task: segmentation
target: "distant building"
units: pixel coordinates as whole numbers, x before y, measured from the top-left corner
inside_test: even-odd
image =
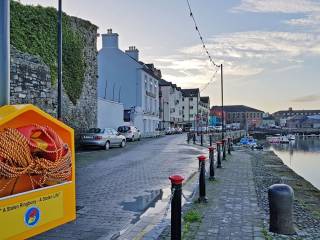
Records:
[[[158,128],[159,120],[159,86],[158,82],[161,78],[161,73],[159,69],[154,68],[153,64],[146,64],[140,61],[139,60],[139,52],[137,48],[132,46],[124,52],[118,46],[118,34],[113,32],[109,28],[107,34],[102,34],[102,48],[98,54],[98,96],[107,100],[115,102],[123,103],[124,109],[125,120],[136,126],[145,134],[154,132]],[[105,117],[113,118],[112,114],[108,114]]]
[[[274,127],[276,124],[274,117],[271,115],[267,116],[264,116],[262,119],[261,127],[265,127],[267,128]]]
[[[159,82],[160,91],[159,95],[160,113],[160,127],[161,129],[165,128],[166,129],[170,127],[182,127],[183,125],[183,112],[182,89],[175,84],[171,83],[162,79]]]
[[[304,115],[296,115],[288,118],[287,117],[286,123],[286,127],[291,128],[308,128],[319,129],[320,127],[320,115],[302,116]]]
[[[210,100],[209,96],[202,96],[204,97],[200,97],[199,106],[199,108],[200,122],[199,122],[201,126],[207,126],[209,124],[210,106]]]
[[[183,97],[182,99],[183,103],[183,113],[184,127],[188,129],[188,128],[193,127],[198,127],[197,124],[197,120],[201,120],[197,114],[199,112],[199,108],[200,94],[199,88],[195,88],[193,89],[182,89],[182,93]]]
[[[292,117],[293,116],[305,116],[320,115],[320,110],[294,110],[290,107],[288,110],[284,110],[278,111],[272,114],[276,119]]]
[[[240,128],[253,128],[258,127],[262,124],[263,111],[257,109],[242,105],[226,105],[223,112],[224,116],[225,124],[240,124]],[[222,115],[222,113],[221,106],[213,106],[210,111],[210,115],[215,116],[221,119]]]

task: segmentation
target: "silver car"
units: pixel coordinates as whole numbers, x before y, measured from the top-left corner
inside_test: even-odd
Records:
[[[98,146],[102,147],[106,150],[113,146],[125,147],[126,143],[126,138],[115,130],[111,128],[106,128],[102,129],[98,128],[92,128],[86,133],[84,133],[80,134],[80,145],[83,146]]]
[[[126,137],[126,139],[132,141],[132,142],[136,140],[140,141],[141,139],[141,134],[140,130],[139,130],[134,126],[122,126],[118,127],[118,132]]]

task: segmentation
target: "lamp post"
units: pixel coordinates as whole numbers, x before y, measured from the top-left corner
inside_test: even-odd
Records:
[[[62,0],[59,0],[58,5],[58,109],[57,113],[58,119],[62,120]]]
[[[221,118],[222,122],[222,138],[221,140],[225,139],[224,138],[224,110],[223,95],[223,66],[221,63],[221,110],[222,114]]]
[[[1,0],[0,3],[0,59],[0,106],[4,105],[8,105],[10,102],[10,0]]]

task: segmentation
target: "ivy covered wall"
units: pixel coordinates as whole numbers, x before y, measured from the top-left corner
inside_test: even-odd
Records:
[[[57,82],[57,11],[53,8],[46,8],[39,6],[27,6],[15,1],[11,1],[11,45],[20,51],[41,57],[45,64],[46,64],[50,67],[51,80],[53,84]],[[84,41],[83,37],[76,29],[72,29],[71,24],[72,18],[64,13],[62,18],[63,20],[63,84],[67,94],[74,105],[79,98],[83,87],[85,69],[85,64],[83,51],[84,47]]]
[[[23,5],[15,1],[11,1],[11,101],[13,104],[30,103],[34,104],[54,116],[56,117],[57,107],[57,10],[53,8],[47,8],[39,6],[31,6]],[[97,39],[97,27],[88,21],[75,17],[69,16],[64,13],[63,16],[63,96],[62,115],[63,121],[73,128],[78,132],[96,126],[97,120],[97,51],[96,47]]]

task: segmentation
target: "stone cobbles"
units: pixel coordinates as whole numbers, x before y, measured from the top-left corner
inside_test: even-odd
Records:
[[[204,152],[203,150],[186,144],[186,135],[175,135],[149,140],[145,140],[140,143],[134,143],[136,146],[131,145],[124,149],[112,149],[109,151],[86,152],[77,156],[76,174],[77,188],[77,205],[80,209],[77,213],[77,217],[76,221],[69,223],[35,237],[35,239],[44,239],[46,240],[57,239],[61,240],[66,239],[110,239],[111,237],[118,236],[121,230],[125,229],[138,220],[140,215],[150,206],[153,206],[152,200],[164,197],[165,189],[170,188],[170,182],[167,178],[173,174],[180,174],[186,177],[197,171],[198,164],[194,157]]]
[[[212,182],[206,181],[208,203],[204,204],[195,203],[188,207],[185,211],[193,210],[199,213],[202,217],[201,222],[191,223],[187,231],[184,222],[183,239],[194,239],[201,240],[206,239],[210,240],[217,239],[264,239],[263,232],[263,222],[262,215],[258,206],[253,177],[251,162],[251,157],[245,152],[233,152],[233,155],[227,155],[227,160],[222,162],[224,168],[216,170],[216,180]],[[170,231],[168,228],[159,239],[170,239]]]
[[[255,182],[255,186],[258,198],[258,204],[262,209],[266,220],[265,225],[265,229],[268,229],[269,208],[267,191],[269,186],[278,183],[284,183],[290,185],[293,189],[295,194],[294,209],[294,223],[298,234],[291,236],[286,236],[265,232],[273,239],[320,239],[320,204],[320,191],[315,188],[308,182],[294,172],[285,165],[280,158],[270,151],[254,151],[249,153],[254,157],[251,158],[252,162]]]

